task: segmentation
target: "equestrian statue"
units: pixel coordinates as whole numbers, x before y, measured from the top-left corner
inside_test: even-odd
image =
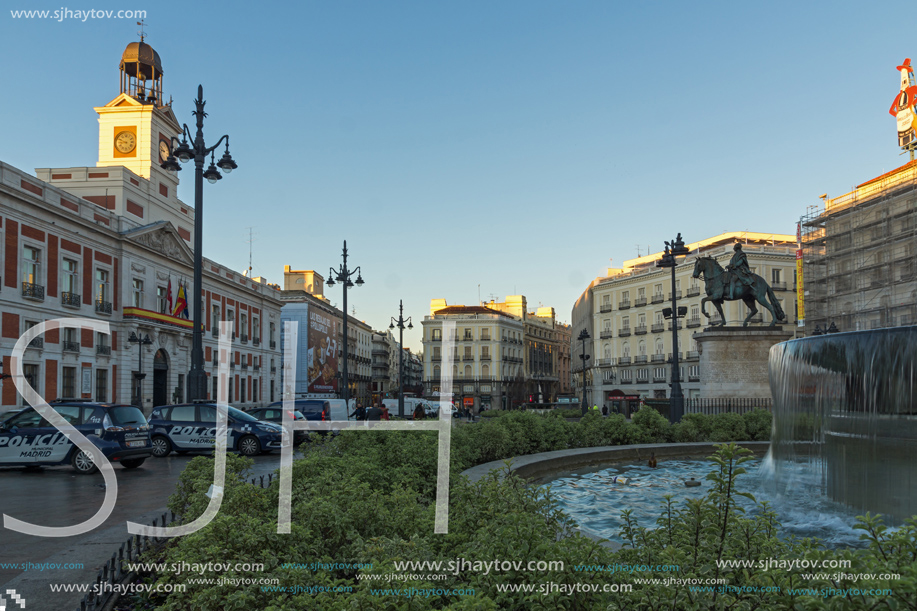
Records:
[[[772,289],[762,277],[750,271],[747,258],[740,244],[736,243],[734,247],[735,252],[725,270],[720,265],[712,256],[697,256],[692,277],[698,278],[703,274],[706,296],[701,302],[701,310],[705,317],[710,318],[704,307],[707,301],[711,302],[719,313],[721,321],[710,326],[725,326],[725,317],[722,310],[722,302],[727,301],[742,300],[750,310],[742,326],[748,326],[749,321],[758,311],[755,302],[759,303],[771,313],[773,318],[770,326],[775,326],[778,321],[786,321],[786,316]]]

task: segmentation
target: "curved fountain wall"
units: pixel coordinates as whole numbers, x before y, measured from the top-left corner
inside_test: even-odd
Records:
[[[823,493],[862,512],[880,513],[901,520],[917,514],[917,348],[917,327],[912,326],[816,336],[788,341],[772,346],[769,356],[769,379],[774,402],[772,440],[776,485],[785,487],[793,485],[782,466],[788,461],[806,461],[820,471]]]

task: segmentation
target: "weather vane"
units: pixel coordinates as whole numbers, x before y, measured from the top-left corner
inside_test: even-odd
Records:
[[[144,42],[145,36],[145,32],[144,30],[145,26],[144,19],[141,19],[141,21],[136,22],[138,26],[141,26],[141,28],[138,32],[141,38],[141,43]]]

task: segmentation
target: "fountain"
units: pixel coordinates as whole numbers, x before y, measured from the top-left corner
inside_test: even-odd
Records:
[[[775,482],[779,488],[793,485],[789,464],[803,462],[816,469],[825,495],[860,512],[880,513],[900,521],[917,514],[917,345],[917,326],[913,326],[815,336],[783,342],[772,347],[769,356],[769,379],[774,402],[772,440]]]

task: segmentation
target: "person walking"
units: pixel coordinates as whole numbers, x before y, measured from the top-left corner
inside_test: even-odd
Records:
[[[366,420],[366,411],[362,405],[362,403],[357,403],[355,410],[347,417],[354,418],[358,421]]]
[[[415,408],[413,415],[413,420],[421,420],[425,418],[425,413],[424,408],[419,403]]]
[[[378,421],[382,419],[382,415],[383,413],[382,408],[378,407],[379,403],[378,401],[375,405],[366,411],[366,421]]]
[[[390,419],[390,415],[389,410],[387,406],[383,404],[381,407],[382,412],[381,416],[381,420],[389,421]]]

